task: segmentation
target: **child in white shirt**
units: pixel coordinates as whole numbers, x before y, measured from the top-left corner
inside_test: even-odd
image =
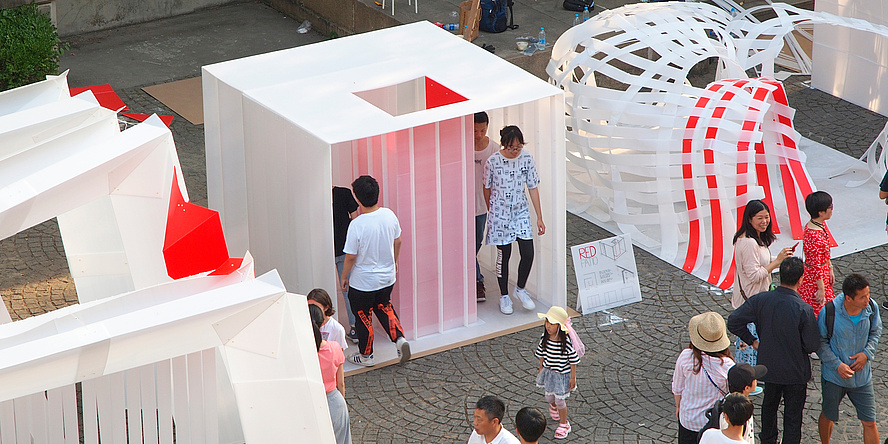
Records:
[[[744,395],[740,393],[731,393],[725,397],[722,409],[722,414],[728,422],[728,427],[722,430],[714,428],[708,429],[702,434],[699,444],[732,444],[745,443],[743,436],[743,429],[747,421],[753,414],[754,406],[752,402]]]
[[[320,328],[323,340],[338,343],[344,351],[348,348],[348,344],[344,327],[333,317],[335,310],[332,305],[332,301],[328,293],[324,289],[317,288],[310,291],[307,296],[308,303],[316,305],[322,309],[324,313],[324,321]]]

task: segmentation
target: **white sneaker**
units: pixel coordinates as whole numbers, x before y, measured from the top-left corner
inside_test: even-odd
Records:
[[[513,313],[512,301],[508,295],[502,295],[500,299],[500,309],[502,313],[508,315]]]
[[[523,308],[527,310],[531,310],[535,309],[535,304],[530,297],[528,293],[525,289],[519,288],[515,288],[515,295],[519,300],[522,304]]]
[[[365,356],[359,353],[354,354],[349,359],[350,362],[360,366],[370,367],[375,365],[374,359],[372,354],[368,356]]]
[[[409,343],[402,335],[396,342],[397,353],[400,363],[403,364],[409,360],[411,356],[411,352]]]

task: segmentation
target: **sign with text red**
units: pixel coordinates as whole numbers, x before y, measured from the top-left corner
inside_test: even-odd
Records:
[[[574,268],[579,290],[577,305],[577,310],[585,314],[591,313],[641,301],[641,296],[636,264],[631,240],[629,234],[625,234],[609,238],[571,247]]]

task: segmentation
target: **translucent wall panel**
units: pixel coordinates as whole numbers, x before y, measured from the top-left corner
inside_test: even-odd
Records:
[[[888,37],[874,32],[833,25],[814,25],[814,36],[812,86],[843,99],[884,115],[888,115],[888,51]],[[888,3],[884,0],[819,0],[814,4],[817,11],[830,13],[843,17],[861,19],[876,25],[888,26]]]
[[[398,217],[402,230],[402,245],[399,261],[398,282],[393,293],[393,303],[406,330],[418,336],[435,333],[476,322],[476,310],[473,280],[474,228],[474,179],[470,159],[472,148],[472,115],[338,145],[333,149],[338,168],[334,170],[333,182],[347,184],[360,175],[369,174],[377,179],[382,187],[380,205],[393,210]]]

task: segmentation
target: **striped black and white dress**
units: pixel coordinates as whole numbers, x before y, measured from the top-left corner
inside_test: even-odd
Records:
[[[553,395],[559,399],[566,399],[570,394],[569,382],[571,371],[571,365],[579,365],[580,359],[569,338],[566,338],[566,345],[562,350],[562,344],[558,341],[553,341],[545,337],[540,340],[535,351],[535,357],[543,359],[543,370],[537,375],[536,386],[545,389],[545,395]]]

